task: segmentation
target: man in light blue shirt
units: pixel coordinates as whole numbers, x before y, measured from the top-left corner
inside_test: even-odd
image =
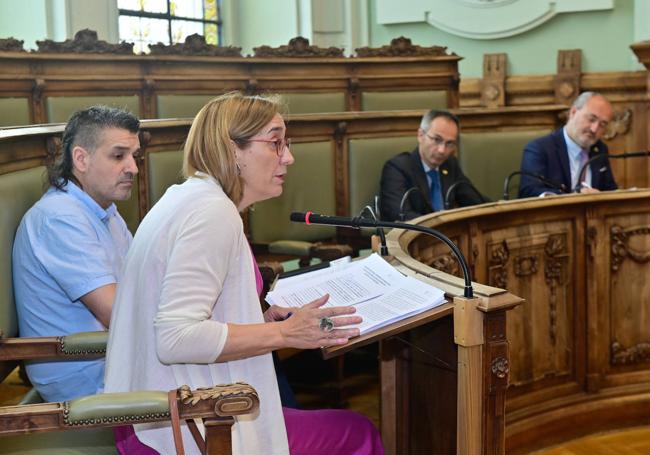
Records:
[[[63,134],[61,157],[48,168],[49,189],[25,215],[17,231],[13,252],[13,280],[20,336],[60,336],[82,331],[104,330],[108,327],[116,286],[132,237],[113,202],[129,198],[138,171],[134,156],[141,149],[138,136],[139,122],[131,113],[104,106],[94,106],[72,114]],[[103,391],[104,359],[90,361],[50,362],[29,362],[26,367],[28,376],[45,401],[63,401]]]

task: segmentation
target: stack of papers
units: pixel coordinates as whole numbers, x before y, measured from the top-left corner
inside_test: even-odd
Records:
[[[376,253],[359,261],[338,263],[331,267],[279,280],[266,297],[268,303],[286,307],[300,307],[326,294],[330,295],[329,301],[322,307],[343,306],[356,306],[356,314],[363,318],[363,322],[355,327],[359,327],[361,335],[445,303],[444,294],[442,290],[411,277],[404,276]]]

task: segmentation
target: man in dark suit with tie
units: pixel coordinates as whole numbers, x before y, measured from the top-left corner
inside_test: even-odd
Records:
[[[458,117],[447,111],[441,110],[431,110],[424,115],[417,133],[418,147],[410,152],[404,152],[387,161],[383,168],[381,179],[381,219],[392,221],[401,219],[408,220],[435,211],[443,210],[445,206],[445,198],[450,187],[459,182],[453,189],[447,202],[450,207],[480,204],[486,200],[474,187],[462,171],[454,154],[458,147],[458,142],[460,125]],[[402,204],[405,193],[412,189],[408,195]]]
[[[576,189],[583,193],[589,193],[618,189],[607,157],[608,149],[601,139],[613,114],[612,105],[601,95],[594,92],[585,92],[576,98],[570,109],[568,121],[564,127],[528,143],[524,150],[520,171],[539,175],[558,185],[554,187],[529,175],[522,175],[519,191],[519,198],[572,192]],[[601,157],[592,161],[582,174],[581,170],[588,160],[597,156]]]

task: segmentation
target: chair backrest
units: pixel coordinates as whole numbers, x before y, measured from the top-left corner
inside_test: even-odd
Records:
[[[424,111],[436,108],[440,109],[444,109],[448,107],[447,91],[438,90],[422,90],[420,91],[393,91],[375,92],[369,91],[361,93],[361,105],[363,111],[406,110],[413,110],[420,109]]]
[[[288,168],[282,196],[256,204],[249,214],[250,231],[253,243],[268,243],[283,239],[313,241],[335,237],[335,229],[330,227],[314,226],[307,227],[289,221],[289,216],[292,211],[311,211],[329,214],[334,214],[336,209],[335,194],[334,145],[332,140],[322,142],[300,143],[293,145],[291,150],[295,158],[295,163]]]
[[[29,98],[0,98],[0,127],[18,126],[31,124],[30,117]]]
[[[535,130],[483,132],[462,133],[460,141],[459,161],[464,172],[476,187],[485,195],[494,200],[499,200],[503,198],[503,189],[504,181],[509,174],[520,169],[522,152],[526,144],[531,140],[549,133],[550,129],[533,129]],[[516,186],[513,181],[513,194],[516,194]]]
[[[386,161],[399,153],[412,150],[417,144],[415,129],[412,134],[407,136],[372,138],[355,138],[349,140],[349,214],[354,217],[367,205],[374,205],[374,196],[379,194],[381,173],[383,167]]]
[[[137,115],[140,111],[140,102],[137,95],[129,96],[64,96],[50,97],[46,98],[46,104],[47,118],[50,123],[65,123],[75,111],[99,104],[125,109]]]
[[[12,250],[16,231],[25,213],[43,195],[45,167],[37,167],[0,175],[0,223],[0,328],[3,338],[14,337],[18,335],[18,329],[13,290],[12,271]]]
[[[193,118],[204,105],[210,100],[219,94],[211,94],[191,95],[187,94],[181,95],[172,95],[162,94],[157,96],[157,118]]]
[[[288,108],[288,113],[292,115],[312,113],[341,112],[346,111],[346,94],[342,92],[308,93],[294,92],[296,93],[285,93],[281,94],[282,99],[286,104]]]
[[[180,150],[165,150],[147,154],[148,190],[148,203],[149,207],[153,206],[162,196],[170,186],[179,183],[183,182],[182,169],[183,152]]]

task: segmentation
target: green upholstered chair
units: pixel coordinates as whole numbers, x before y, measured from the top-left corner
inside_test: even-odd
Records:
[[[219,94],[213,94],[189,95],[157,95],[157,118],[193,118],[204,105]]]
[[[101,104],[125,109],[137,115],[140,115],[140,110],[139,99],[136,94],[131,96],[76,96],[46,97],[46,109],[48,122],[53,123],[65,123],[75,111],[97,104]]]
[[[29,98],[0,98],[0,127],[19,126],[31,124],[30,117]]]
[[[312,113],[339,112],[346,112],[346,94],[342,92],[314,93],[309,93],[293,92],[291,93],[285,93],[281,94],[283,102],[287,105],[288,113],[292,115]]]
[[[379,194],[381,173],[385,162],[399,153],[412,150],[417,144],[415,128],[413,134],[408,136],[373,138],[355,138],[349,140],[349,198],[350,216],[358,215],[366,205],[374,206],[374,197]],[[370,230],[364,230],[363,234],[371,234]]]
[[[132,188],[131,197],[126,200],[116,202],[116,206],[120,214],[124,219],[130,232],[134,235],[140,222],[139,206],[138,176],[136,176]]]
[[[460,165],[467,176],[477,188],[481,192],[493,200],[499,200],[503,198],[503,189],[504,181],[509,174],[520,169],[522,153],[526,144],[531,140],[549,133],[549,129],[537,129],[533,130],[461,133],[459,156]],[[513,180],[511,187],[511,194],[516,195],[518,178]]]
[[[171,404],[178,408],[179,421],[202,419],[206,429],[204,453],[211,455],[232,454],[231,426],[235,423],[233,416],[253,413],[259,408],[259,399],[255,390],[246,383],[228,384],[192,391],[185,385],[170,394],[165,391],[146,391],[123,393],[98,394],[60,403],[49,403],[0,407],[0,454],[6,455],[45,454],[77,454],[92,455],[117,454],[111,427],[130,424],[171,421]],[[194,440],[184,440],[183,446],[195,445]]]
[[[162,196],[170,186],[179,183],[183,182],[182,170],[183,152],[180,150],[167,150],[146,154],[148,174],[148,187],[147,189],[149,201],[149,207],[152,207]]]
[[[335,213],[334,162],[334,144],[331,140],[322,142],[300,143],[292,145],[291,151],[295,159],[295,163],[288,167],[283,193],[280,197],[261,202],[255,205],[249,216],[250,230],[253,243],[270,243],[284,239],[290,239],[311,242],[335,237],[334,228],[318,226],[308,227],[289,221],[289,216],[292,211],[301,211],[310,210],[327,214]]]
[[[128,423],[170,420],[167,392],[147,392],[90,396],[69,402],[0,407],[0,454],[116,454],[112,431],[109,427]],[[38,167],[0,175],[0,278],[0,381],[4,379],[15,367],[18,360],[39,359],[72,360],[105,356],[108,332],[89,332],[60,337],[16,338],[18,331],[12,282],[12,248],[16,230],[24,214],[42,196],[45,168]],[[236,384],[217,388],[210,392],[194,392],[195,401],[185,388],[177,396],[181,418],[204,418],[218,423],[208,432],[217,431],[218,446],[210,449],[209,453],[230,453],[230,425],[234,422],[232,415],[254,412],[260,402],[251,386]],[[191,404],[197,400],[198,407]]]
[[[430,90],[426,91],[409,91],[375,92],[369,91],[361,93],[361,106],[363,111],[410,110],[420,109],[424,111],[436,108],[444,109],[448,107],[447,95],[447,91],[437,91]]]
[[[249,226],[252,243],[267,245],[269,254],[300,258],[300,266],[306,266],[315,258],[326,261],[338,258],[352,253],[352,249],[346,245],[321,244],[335,237],[336,231],[334,227],[314,226],[306,226],[289,221],[289,216],[292,211],[311,211],[329,214],[335,213],[336,207],[334,181],[334,143],[330,141],[294,144],[291,149],[296,162],[288,168],[282,196],[256,204],[249,212]]]
[[[0,223],[0,331],[3,337],[16,337],[18,333],[17,319],[13,294],[12,271],[12,251],[15,234],[24,214],[43,194],[45,175],[45,167],[37,167],[31,169],[23,170],[0,175]],[[0,377],[1,381],[8,372]]]

